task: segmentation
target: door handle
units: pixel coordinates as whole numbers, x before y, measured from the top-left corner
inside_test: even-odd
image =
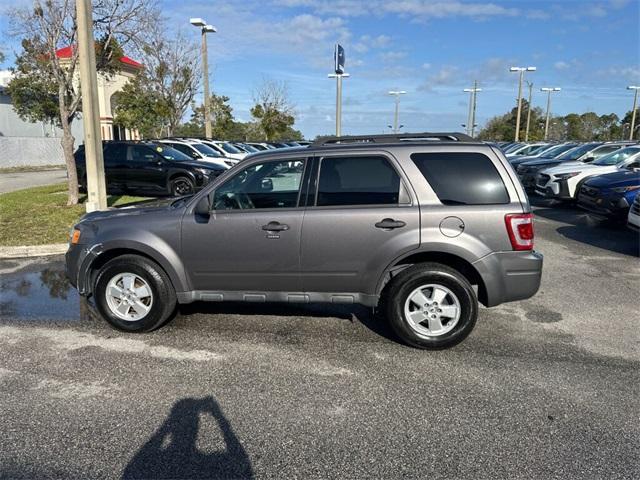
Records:
[[[285,224],[282,224],[276,221],[272,221],[267,224],[268,225],[263,225],[261,230],[270,231],[285,231],[289,229],[289,226]]]
[[[402,221],[398,221],[390,218],[386,218],[381,221],[375,224],[375,227],[381,229],[390,230],[403,227],[407,224],[406,223]]]

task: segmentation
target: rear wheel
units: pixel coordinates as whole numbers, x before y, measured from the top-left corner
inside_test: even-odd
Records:
[[[457,344],[469,335],[475,325],[478,307],[478,303],[474,290],[466,278],[457,271],[444,265],[435,263],[426,263],[407,268],[393,279],[387,290],[386,305],[386,314],[392,328],[401,340],[414,347],[426,349],[446,348]]]
[[[195,191],[194,183],[187,177],[181,176],[175,178],[171,180],[170,185],[170,191],[173,196],[183,196],[193,194]]]
[[[156,264],[146,258],[135,255],[124,255],[107,262],[98,274],[95,285],[94,294],[97,309],[105,320],[118,329],[130,332],[146,332],[157,328],[169,318],[175,309],[176,301],[175,291],[166,273]]]

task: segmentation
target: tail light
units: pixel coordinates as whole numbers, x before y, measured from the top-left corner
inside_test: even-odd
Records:
[[[510,239],[513,250],[532,250],[533,248],[534,235],[533,220],[533,214],[528,213],[526,214],[505,214],[505,220],[506,228]]]

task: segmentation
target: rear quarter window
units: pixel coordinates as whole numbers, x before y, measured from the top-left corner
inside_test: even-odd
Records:
[[[434,191],[441,202],[446,205],[478,205],[507,204],[510,200],[507,190],[501,177],[490,158],[483,154],[472,152],[467,153],[453,152],[444,152],[442,153],[414,153],[410,157]]]

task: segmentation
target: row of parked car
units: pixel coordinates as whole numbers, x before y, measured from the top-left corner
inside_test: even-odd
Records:
[[[201,138],[172,137],[145,141],[103,141],[103,154],[107,191],[110,195],[123,193],[144,196],[172,195],[181,196],[190,194],[202,188],[223,172],[244,159],[247,155],[267,150],[305,146],[311,143],[306,141],[286,142],[232,142]],[[80,145],[75,155],[80,188],[86,191],[86,173],[84,145]]]
[[[570,142],[559,144],[538,143],[526,144],[518,143],[498,144],[517,173],[520,180],[527,191],[554,200],[575,202],[596,218],[618,221],[626,221],[630,228],[640,231],[640,143],[630,141],[580,143]]]

